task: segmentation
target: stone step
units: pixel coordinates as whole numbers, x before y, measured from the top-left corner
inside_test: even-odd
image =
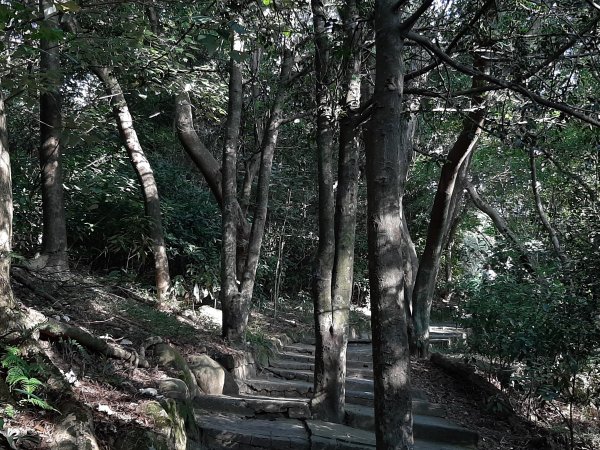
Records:
[[[272,379],[253,379],[245,380],[245,384],[247,389],[246,393],[255,395],[281,397],[284,398],[310,398],[313,393],[313,383],[299,380],[287,380],[271,378]],[[368,392],[354,391],[346,390],[346,402],[369,406],[373,406],[373,392]]]
[[[373,433],[343,425],[313,420],[304,421],[289,419],[266,420],[262,419],[242,419],[236,416],[224,415],[203,415],[196,413],[196,420],[199,430],[201,448],[208,450],[233,449],[242,450],[335,450],[375,450],[375,437]],[[414,450],[465,450],[465,447],[416,439]]]
[[[193,402],[194,408],[203,410],[210,412],[227,413],[249,418],[256,417],[267,416],[271,418],[302,418],[306,419],[311,417],[309,405],[309,400],[304,398],[282,398],[265,396],[247,395],[241,394],[236,396],[220,395],[209,395],[201,394],[195,396]]]
[[[270,368],[274,368],[286,370],[314,371],[314,362],[301,362],[282,359],[270,359]],[[349,367],[346,374],[350,377],[373,380],[373,370],[369,368],[357,368]]]
[[[297,380],[310,382],[312,383],[314,379],[314,370],[283,369],[278,367],[271,367],[266,369],[268,371],[282,378],[289,380]],[[372,375],[370,379],[357,377],[355,378],[351,372],[346,378],[346,388],[349,390],[363,390],[373,392],[373,384]]]
[[[310,383],[314,383],[314,371],[310,370],[295,369],[291,368],[270,367],[265,370],[275,376],[284,379],[294,381],[302,381]],[[351,369],[346,376],[346,389],[351,392],[356,391],[373,393],[374,390],[372,371],[369,378],[366,378],[364,373],[357,375]],[[413,390],[413,395],[419,399],[426,400],[427,398],[424,392],[417,390]],[[274,378],[267,378],[273,380]]]
[[[268,379],[251,379],[245,380],[246,390],[245,394],[286,398],[309,398],[312,396],[314,387],[312,382],[297,380],[287,380],[272,378]],[[373,407],[374,395],[371,387],[371,391],[353,389],[355,390],[346,389],[346,403]],[[423,391],[415,389],[412,393],[413,399],[427,401],[427,396]],[[355,380],[358,381],[369,381],[367,380]]]
[[[466,330],[450,325],[432,325],[430,328],[430,341],[433,346],[446,347],[455,343],[466,340]],[[362,337],[349,338],[349,345],[371,345],[371,339],[363,337],[366,335],[370,336],[370,333],[363,333]],[[302,336],[303,345],[315,345],[315,340],[314,336]]]
[[[372,349],[370,344],[365,345],[353,344],[349,344],[347,348],[347,361],[372,362]],[[291,353],[304,354],[314,356],[315,352],[315,346],[308,344],[298,343],[284,346],[283,351],[287,353]]]
[[[442,417],[437,417],[431,414],[419,414],[413,411],[413,432],[415,437],[427,437],[428,440],[466,446],[476,446],[479,438],[478,433],[455,424]],[[346,405],[346,418],[345,423],[350,427],[363,429],[369,431],[374,431],[374,411],[372,407],[368,407],[357,405]]]
[[[315,358],[314,355],[306,353],[298,353],[294,351],[284,351],[280,352],[276,352],[274,357],[270,359],[270,364],[272,359],[282,361],[286,361],[306,364],[310,364],[314,365]],[[348,360],[346,365],[348,369],[360,368],[363,369],[363,368],[372,369],[373,365],[370,358],[366,358],[363,360]],[[278,367],[286,367],[280,365]]]
[[[197,394],[193,401],[194,408],[212,412],[233,414],[248,418],[268,416],[272,418],[284,418],[307,419],[311,417],[309,405],[309,398],[296,398],[274,397],[243,394],[235,396]],[[444,417],[446,412],[438,405],[432,404],[422,399],[412,399],[413,415],[426,415],[438,417]],[[348,404],[347,406],[353,419],[368,423],[368,417],[373,415],[373,407]]]

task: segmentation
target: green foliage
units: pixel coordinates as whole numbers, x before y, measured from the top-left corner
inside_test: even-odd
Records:
[[[259,329],[246,329],[245,341],[249,344],[258,363],[262,367],[267,367],[269,362],[269,358],[273,357],[274,353],[274,345],[265,332]]]
[[[576,403],[587,404],[598,399],[599,389],[597,363],[600,353],[600,325],[597,299],[572,292],[570,288],[556,281],[544,283],[518,279],[504,275],[493,282],[473,282],[467,287],[468,299],[465,305],[463,325],[472,330],[467,343],[471,351],[505,367],[518,366],[519,370],[513,374],[513,383],[518,387],[525,389],[542,401],[559,400],[567,404]]]
[[[34,376],[44,373],[40,365],[31,364],[22,357],[20,348],[14,347],[7,347],[5,355],[1,361],[2,368],[7,369],[6,382],[11,390],[23,397],[18,403],[25,404],[27,403],[41,409],[58,411],[45,401],[37,393],[43,386],[43,382]]]

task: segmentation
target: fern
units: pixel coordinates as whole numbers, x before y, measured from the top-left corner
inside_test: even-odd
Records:
[[[21,357],[21,349],[14,347],[6,347],[6,353],[1,362],[2,367],[7,369],[6,381],[10,390],[25,397],[18,402],[22,404],[27,403],[42,409],[58,411],[43,399],[36,394],[36,391],[43,386],[43,382],[33,376],[34,374],[43,372],[42,367],[36,364],[31,364]]]
[[[25,382],[28,378],[23,367],[16,366],[10,368],[7,373],[6,381],[8,385],[12,388],[14,386],[18,385],[23,382]]]
[[[21,356],[21,350],[16,347],[6,347],[6,354],[2,360],[1,364],[3,368],[12,368],[19,367],[23,369],[27,367],[27,363]]]

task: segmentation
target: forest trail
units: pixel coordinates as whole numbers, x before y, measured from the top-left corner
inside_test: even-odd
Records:
[[[315,449],[327,448],[348,449],[374,448],[372,363],[370,342],[364,340],[350,341],[348,354],[347,417],[345,426],[311,420],[308,403],[313,387],[314,346],[309,343],[310,326],[301,321],[297,310],[280,310],[277,320],[268,314],[254,313],[253,324],[262,327],[275,344],[258,370],[250,372],[244,381],[238,378],[239,391],[224,395],[198,394],[192,398],[197,436],[187,444],[199,448],[278,449],[282,448]],[[159,336],[188,361],[199,355],[208,355],[228,368],[225,362],[232,357],[247,359],[243,353],[230,347],[220,338],[219,327],[197,314],[197,310],[181,308],[159,310],[134,286],[113,285],[111,280],[72,274],[67,279],[55,280],[16,269],[22,282],[15,283],[15,292],[24,305],[58,321],[83,329],[109,343],[125,348],[138,349],[151,338]],[[90,413],[100,448],[113,450],[138,449],[150,434],[155,441],[164,431],[164,424],[156,415],[161,383],[170,377],[177,377],[177,371],[152,363],[148,368],[136,367],[125,361],[107,357],[68,339],[41,343],[57,368],[69,375],[73,397]],[[414,360],[412,366],[414,429],[418,450],[450,450],[464,448],[504,450],[517,447],[533,433],[523,424],[498,418],[483,408],[486,398],[477,388],[450,376],[430,361]],[[65,416],[24,407],[15,421],[7,421],[7,426],[18,431],[24,438],[35,439],[35,449],[52,449],[53,430],[59,426]],[[444,345],[458,336],[442,328],[432,330],[435,339]],[[63,392],[53,396],[49,391],[48,401],[59,408]],[[293,342],[283,331],[292,332],[297,342],[303,335],[305,343]]]
[[[344,425],[311,420],[308,401],[313,391],[312,372],[314,365],[314,345],[300,344],[285,345],[269,358],[269,365],[257,376],[242,382],[245,393],[235,397],[219,396],[205,402],[198,399],[197,422],[201,430],[203,444],[212,449],[231,448],[254,450],[267,448],[278,449],[298,448],[305,449],[375,449],[373,398],[373,381],[371,347],[370,342],[350,343],[348,350],[348,377],[346,381],[346,421]],[[454,424],[445,418],[446,413],[443,408],[428,401],[426,392],[415,388],[413,392],[414,434],[416,441],[416,449],[443,450],[476,448],[478,441],[478,433]]]

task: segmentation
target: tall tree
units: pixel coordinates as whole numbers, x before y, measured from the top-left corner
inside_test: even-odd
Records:
[[[317,415],[332,420],[339,420],[340,410],[339,403],[345,401],[339,396],[344,381],[338,379],[339,364],[336,360],[337,345],[335,341],[332,296],[332,277],[335,253],[335,235],[334,227],[335,201],[333,185],[333,116],[334,96],[331,88],[330,55],[332,42],[331,29],[327,27],[332,4],[318,0],[311,0],[313,19],[315,50],[315,94],[317,106],[316,121],[316,133],[318,176],[318,226],[319,240],[313,284],[314,313],[316,345],[315,350],[315,375],[314,382],[315,392],[311,401],[311,407]]]
[[[232,340],[240,340],[244,328],[238,322],[242,317],[241,305],[236,276],[236,265],[237,261],[236,252],[237,236],[236,221],[237,191],[237,154],[243,104],[242,73],[240,55],[243,50],[243,44],[239,35],[232,29],[232,42],[229,73],[229,96],[223,153],[222,181],[223,191],[222,226],[221,279],[221,303],[223,311],[223,336]]]
[[[450,151],[443,165],[432,207],[425,246],[421,257],[414,287],[412,303],[413,309],[414,342],[413,347],[418,356],[427,358],[429,351],[429,334],[430,314],[441,257],[444,242],[461,198],[472,155],[479,138],[486,115],[485,98],[484,94],[475,94],[472,98],[472,111],[464,118],[462,130]],[[475,54],[475,60],[474,65],[478,71],[483,71],[486,65],[482,56]],[[476,90],[484,84],[480,77],[473,76],[472,89]]]
[[[40,142],[39,157],[41,173],[42,203],[43,217],[42,256],[47,259],[43,264],[48,268],[59,271],[68,269],[67,236],[64,203],[63,181],[61,155],[61,132],[62,126],[61,103],[61,81],[60,50],[58,41],[47,38],[40,39],[40,71],[42,79],[40,98]],[[46,36],[50,36],[59,29],[58,18],[58,13],[54,2],[47,0],[40,0],[40,9],[44,19],[41,24],[42,28],[47,30]]]
[[[106,91],[110,97],[110,101],[119,132],[141,187],[146,214],[150,221],[149,230],[154,260],[157,296],[159,301],[167,298],[170,287],[170,279],[168,259],[165,244],[158,190],[152,169],[139,140],[133,124],[133,120],[126,100],[118,80],[110,68],[97,66],[93,66],[93,71],[103,84]]]
[[[366,147],[366,166],[367,172],[369,273],[373,346],[375,422],[375,430],[378,449],[409,449],[413,446],[408,329],[408,316],[404,299],[404,274],[402,268],[402,219],[400,178],[402,173],[401,162],[407,159],[402,153],[408,149],[402,145],[407,127],[402,128],[404,77],[405,70],[403,56],[405,36],[432,2],[427,0],[405,19],[406,3],[393,0],[376,0],[374,14],[376,57],[376,73],[372,115],[369,124],[369,134]]]
[[[2,323],[0,327],[3,333],[9,325],[9,320],[15,307],[14,299],[10,281],[10,274],[12,242],[13,201],[12,194],[12,185],[10,157],[8,146],[7,123],[3,91],[0,91],[0,318]]]
[[[310,407],[315,415],[329,421],[342,422],[345,416],[345,386],[349,312],[353,285],[359,150],[358,132],[360,128],[361,84],[361,47],[362,36],[357,5],[354,0],[347,0],[341,10],[344,30],[343,48],[344,57],[342,63],[343,77],[342,112],[339,118],[339,133],[338,182],[334,209],[329,209],[333,200],[333,123],[332,110],[335,94],[330,85],[329,60],[329,43],[326,36],[327,8],[318,2],[312,2],[316,52],[315,61],[317,76],[316,91],[319,107],[317,114],[317,146],[319,166],[319,219],[320,227],[318,265],[314,288],[316,349],[314,392]],[[329,239],[334,238],[332,250]]]
[[[247,327],[261,249],[266,224],[272,166],[280,128],[283,121],[283,111],[291,76],[294,59],[293,51],[287,47],[288,42],[283,42],[284,47],[279,77],[272,101],[268,120],[265,127],[261,145],[261,157],[259,170],[256,202],[251,232],[249,238],[246,257],[243,266],[241,280],[230,292],[230,297],[224,300],[230,304],[223,308],[223,335],[233,341],[239,342],[244,338]],[[229,258],[227,262],[229,266],[227,270],[229,274],[235,273],[235,258]],[[230,264],[234,264],[233,269]]]

